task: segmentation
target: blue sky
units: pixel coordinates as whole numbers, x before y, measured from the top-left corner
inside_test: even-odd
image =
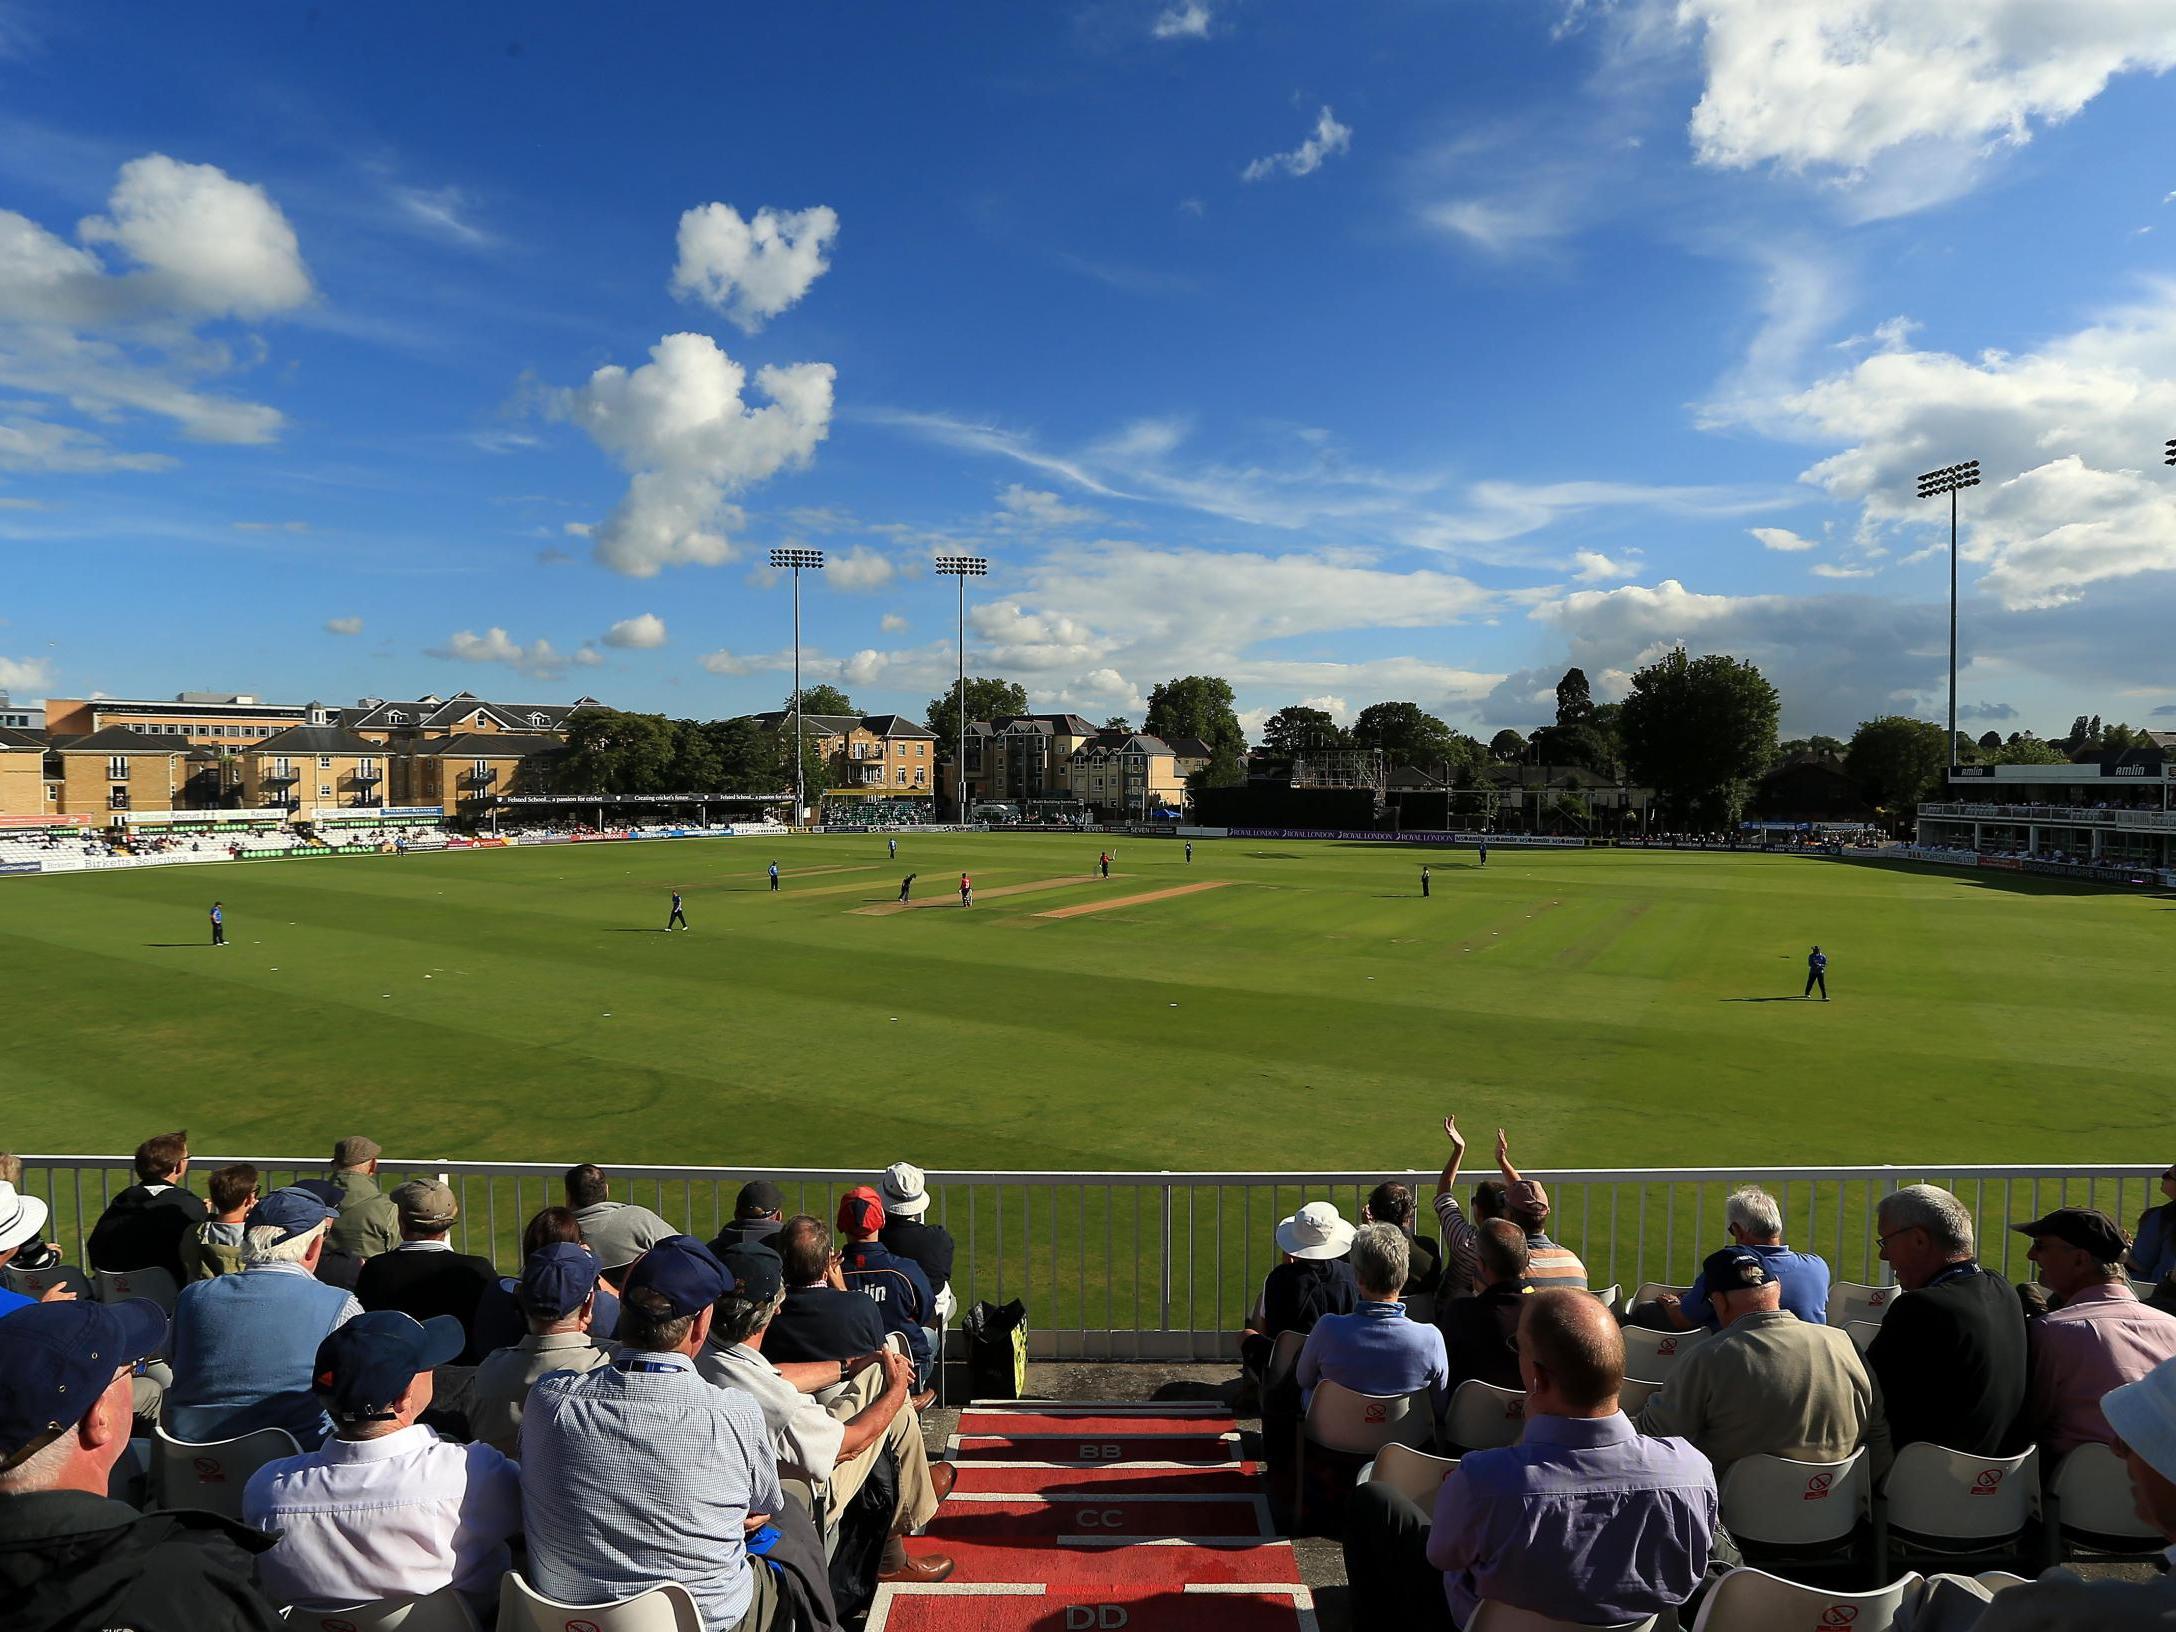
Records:
[[[1227,674],[1250,721],[1284,704],[1414,699],[1467,729],[1536,723],[1561,668],[1581,662],[1604,697],[1671,642],[1752,657],[1780,684],[1792,734],[1943,708],[1947,532],[1910,496],[1917,471],[1976,455],[1989,480],[1965,499],[1965,721],[2059,733],[2078,711],[2165,725],[2175,715],[2176,479],[2158,453],[2176,429],[2176,12],[2091,0],[1389,0],[1341,8],[1242,0],[1093,0],[1025,6],[138,8],[0,0],[0,682],[20,697],[234,688],[291,700],[472,691],[716,715],[774,705],[790,685],[788,596],[762,564],[775,544],[822,547],[832,564],[804,586],[805,673],[914,715],[953,671],[956,601],[932,554],[986,554],[967,632],[970,668],[1021,680],[1037,705],[1126,714],[1171,674]]]

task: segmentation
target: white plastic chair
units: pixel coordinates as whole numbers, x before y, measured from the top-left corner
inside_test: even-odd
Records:
[[[1619,1385],[1619,1409],[1629,1417],[1636,1417],[1649,1400],[1662,1390],[1663,1384],[1626,1377]]]
[[[1600,1288],[1589,1288],[1590,1293],[1599,1299],[1614,1312],[1618,1309],[1622,1292],[1621,1283],[1613,1283],[1606,1287]]]
[[[1723,1525],[1734,1540],[1756,1546],[1806,1548],[1848,1543],[1862,1520],[1872,1516],[1872,1478],[1868,1452],[1863,1448],[1841,1462],[1808,1462],[1761,1454],[1743,1457],[1731,1464],[1720,1485],[1720,1508]]]
[[[502,1580],[496,1632],[564,1632],[576,1625],[590,1632],[705,1632],[702,1616],[689,1590],[677,1583],[663,1584],[631,1598],[603,1605],[580,1605],[557,1602],[537,1592],[518,1572],[509,1572]]]
[[[93,1299],[95,1290],[88,1276],[79,1267],[63,1264],[44,1270],[26,1270],[10,1265],[0,1271],[10,1289],[23,1296],[41,1300],[54,1286],[64,1287],[78,1299]]]
[[[1892,1286],[1875,1286],[1857,1283],[1836,1282],[1831,1285],[1826,1310],[1827,1323],[1833,1326],[1843,1326],[1853,1321],[1879,1322],[1896,1298],[1903,1295],[1902,1289]]]
[[[1654,1632],[1660,1617],[1650,1616],[1638,1621],[1615,1623],[1596,1623],[1564,1621],[1495,1601],[1482,1600],[1467,1623],[1466,1632]]]
[[[1844,1329],[1859,1354],[1863,1357],[1870,1347],[1871,1343],[1881,1330],[1879,1322],[1860,1320],[1852,1320],[1845,1324]]]
[[[1280,1385],[1291,1377],[1305,1343],[1305,1334],[1296,1331],[1288,1330],[1277,1334],[1261,1377],[1260,1390],[1265,1399],[1274,1385]]]
[[[1378,1396],[1360,1393],[1326,1379],[1315,1384],[1300,1428],[1295,1489],[1295,1529],[1303,1519],[1308,1486],[1307,1453],[1310,1445],[1350,1455],[1372,1456],[1393,1442],[1416,1446],[1433,1443],[1435,1428],[1428,1391],[1398,1396]]]
[[[1918,1557],[1947,1557],[2012,1551],[2041,1512],[2036,1448],[2014,1457],[1983,1457],[1920,1441],[1900,1449],[1883,1486],[1877,1512],[1876,1573],[1886,1575],[1892,1550]]]
[[[1624,1327],[1622,1333],[1625,1354],[1624,1367],[1626,1376],[1648,1382],[1662,1383],[1667,1381],[1678,1360],[1699,1344],[1708,1340],[1711,1334],[1704,1330],[1679,1332],[1655,1332],[1636,1327]]]
[[[424,1596],[382,1600],[344,1607],[294,1607],[283,1611],[283,1619],[306,1632],[480,1632],[481,1624],[463,1594],[449,1586]]]
[[[155,1303],[169,1316],[174,1312],[179,1289],[172,1275],[162,1268],[149,1268],[120,1272],[99,1270],[94,1267],[91,1272],[94,1296],[98,1302],[111,1303],[133,1299],[147,1299]]]
[[[1468,1451],[1503,1447],[1515,1444],[1523,1433],[1525,1397],[1524,1391],[1500,1388],[1477,1379],[1467,1379],[1454,1392],[1444,1421],[1445,1437],[1452,1445]]]
[[[154,1432],[150,1487],[156,1508],[210,1511],[239,1521],[244,1490],[250,1477],[264,1464],[300,1453],[299,1443],[285,1429],[265,1428],[231,1439],[209,1442],[189,1442],[173,1437],[161,1425]]]
[[[2136,1515],[2127,1469],[2122,1459],[2107,1444],[2089,1443],[2076,1447],[2058,1463],[2046,1492],[2059,1539],[2069,1550],[2113,1554],[2142,1554],[2162,1551],[2167,1539]]]
[[[1672,1295],[1680,1299],[1689,1295],[1692,1289],[1690,1284],[1682,1285],[1654,1282],[1645,1282],[1640,1284],[1627,1305],[1628,1310],[1654,1301],[1664,1295]]]
[[[1998,1593],[2014,1586],[2028,1584],[2029,1578],[2012,1572],[1991,1571],[1978,1574],[1973,1578],[1977,1583],[1985,1587],[1992,1593]]]
[[[1442,1481],[1458,1466],[1459,1458],[1439,1456],[1395,1441],[1383,1447],[1374,1460],[1361,1470],[1355,1484],[1375,1483],[1387,1485],[1431,1513]]]
[[[1907,1572],[1884,1588],[1868,1593],[1846,1593],[1798,1584],[1753,1568],[1739,1568],[1726,1573],[1706,1595],[1691,1632],[1820,1632],[1824,1629],[1848,1628],[1850,1632],[1889,1632],[1902,1605],[1915,1600],[1924,1582],[1917,1572]]]

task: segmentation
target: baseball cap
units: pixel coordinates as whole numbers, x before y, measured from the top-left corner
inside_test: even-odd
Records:
[[[459,1206],[450,1187],[433,1179],[414,1179],[395,1187],[389,1195],[405,1222],[432,1229],[450,1226],[459,1217]]]
[[[517,1288],[518,1301],[529,1315],[559,1319],[575,1311],[593,1293],[601,1273],[601,1264],[585,1246],[570,1242],[549,1242],[526,1260]]]
[[[917,1217],[926,1212],[929,1202],[924,1171],[912,1164],[902,1161],[893,1164],[884,1171],[881,1186],[883,1204],[889,1214],[905,1217]]]
[[[886,1211],[877,1191],[868,1186],[857,1186],[842,1196],[837,1213],[837,1226],[844,1233],[850,1235],[874,1234],[882,1229]]]
[[[743,1220],[783,1211],[785,1199],[780,1187],[768,1180],[756,1180],[743,1185],[736,1198],[735,1217]]]
[[[1507,1205],[1508,1215],[1531,1230],[1540,1228],[1550,1216],[1551,1208],[1545,1187],[1538,1180],[1523,1179],[1509,1188]]]
[[[662,1297],[672,1318],[685,1317],[709,1306],[736,1285],[733,1275],[709,1248],[692,1236],[681,1234],[663,1238],[635,1261],[626,1278],[625,1297],[645,1290]]]
[[[2176,1481],[2176,1361],[2166,1361],[2157,1366],[2142,1377],[2103,1394],[2099,1403],[2104,1417],[2120,1439],[2167,1480]]]
[[[1711,1253],[1702,1263],[1702,1274],[1709,1294],[1756,1289],[1769,1284],[1775,1279],[1758,1253],[1743,1247],[1730,1247]]]
[[[278,1229],[281,1241],[290,1240],[310,1232],[326,1224],[336,1216],[336,1209],[320,1197],[297,1186],[284,1186],[261,1198],[245,1219],[245,1230]]]
[[[763,1303],[775,1298],[783,1288],[782,1256],[769,1245],[761,1243],[745,1243],[734,1246],[722,1255],[722,1263],[733,1279],[733,1291],[753,1303]]]
[[[332,1162],[336,1168],[358,1168],[378,1159],[382,1154],[382,1147],[368,1137],[357,1135],[340,1138],[333,1147]]]
[[[155,1303],[143,1298],[110,1303],[72,1301],[33,1304],[0,1321],[0,1467],[49,1436],[74,1426],[89,1412],[118,1372],[157,1351],[167,1339],[168,1319]]]
[[[2031,1237],[2049,1236],[2090,1253],[2100,1262],[2111,1263],[2121,1260],[2129,1247],[2119,1226],[2105,1213],[2097,1209],[2065,1205],[2038,1219],[2011,1227],[2015,1232]]]
[[[296,1179],[290,1187],[321,1200],[337,1212],[344,1204],[347,1194],[338,1184],[328,1179]]]
[[[8,1250],[38,1239],[49,1215],[48,1204],[39,1198],[20,1194],[10,1182],[0,1180],[0,1251]]]
[[[350,1423],[387,1420],[417,1374],[454,1360],[464,1349],[467,1337],[458,1317],[438,1314],[424,1323],[396,1310],[377,1310],[355,1317],[327,1336],[318,1346],[313,1369],[313,1387],[335,1419]]]

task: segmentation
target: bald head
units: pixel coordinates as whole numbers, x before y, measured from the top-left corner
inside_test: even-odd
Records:
[[[1616,1412],[1624,1364],[1623,1340],[1615,1319],[1600,1299],[1585,1291],[1559,1290],[1534,1293],[1523,1300],[1518,1342],[1521,1373],[1529,1396],[1529,1413],[1574,1417],[1605,1416]]]
[[[1491,1286],[1523,1280],[1530,1265],[1531,1252],[1525,1231],[1509,1219],[1491,1219],[1481,1225],[1477,1233],[1476,1253],[1486,1284]]]

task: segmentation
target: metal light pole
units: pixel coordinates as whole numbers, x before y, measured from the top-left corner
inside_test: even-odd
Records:
[[[1923,499],[1947,493],[1950,498],[1950,591],[1948,737],[1947,765],[1952,773],[1957,769],[1957,673],[1958,565],[1957,538],[1958,516],[1957,494],[1963,489],[1980,485],[1980,465],[1976,459],[1924,473],[1918,480],[1917,496]]]
[[[965,585],[968,578],[986,576],[989,564],[986,558],[958,555],[938,555],[933,568],[938,575],[954,576],[958,580],[959,602],[958,683],[956,697],[958,739],[956,771],[957,821],[965,826],[967,814],[965,744],[967,724],[964,647]]]
[[[805,815],[804,725],[802,705],[799,576],[802,569],[819,570],[824,566],[824,553],[820,550],[796,547],[772,548],[769,556],[771,567],[790,569],[792,577],[794,670],[793,707],[795,723],[795,744],[796,826],[802,825]]]

